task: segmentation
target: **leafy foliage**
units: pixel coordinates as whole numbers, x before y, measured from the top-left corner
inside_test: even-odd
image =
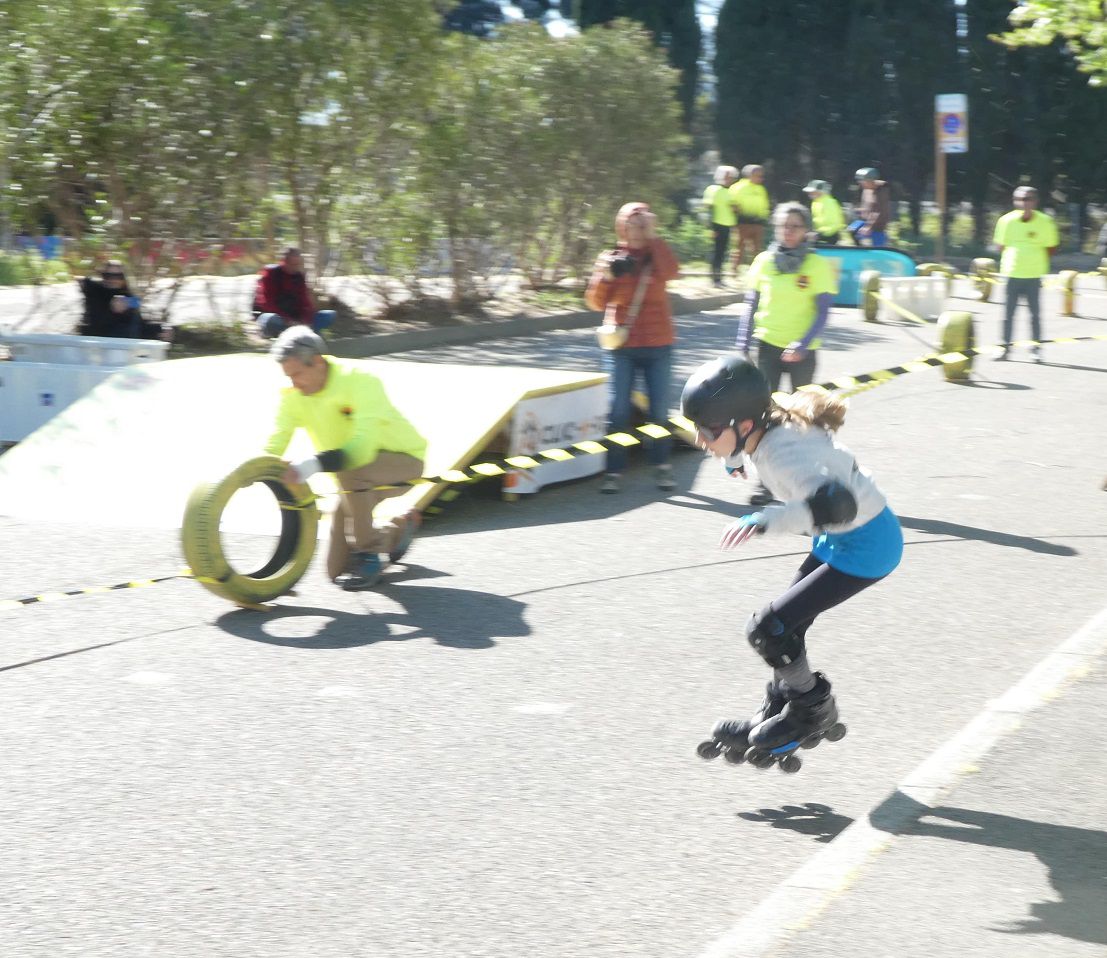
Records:
[[[1107,83],[1107,7],[1099,0],[1025,0],[1011,11],[1009,18],[1012,29],[996,38],[1009,47],[1043,46],[1060,39],[1074,57],[1080,70],[1090,76],[1089,83],[1096,87]]]

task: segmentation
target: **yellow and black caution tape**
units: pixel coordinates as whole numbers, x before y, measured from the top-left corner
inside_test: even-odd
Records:
[[[487,479],[506,475],[509,469],[531,469],[548,462],[568,461],[583,455],[598,455],[616,447],[628,448],[641,444],[648,438],[658,439],[693,432],[695,425],[681,415],[667,419],[668,425],[646,423],[629,432],[612,433],[595,440],[586,440],[561,448],[553,448],[536,452],[533,456],[517,455],[476,463],[460,469],[449,470],[437,476],[425,477],[384,488],[438,484],[460,487]],[[905,363],[853,376],[845,376],[801,387],[799,391],[838,392],[847,397],[878,387],[909,373],[965,362],[972,357],[992,353],[998,347],[1021,347],[1107,340],[1105,334],[1074,337],[1059,337],[1037,341],[1023,340],[980,348],[972,347],[944,353],[929,353]],[[13,600],[0,600],[0,611],[73,597],[144,587],[180,578],[199,578],[187,569],[175,575],[105,586],[50,593]],[[458,497],[460,491],[448,489],[439,498],[448,502]],[[282,508],[305,509],[312,505],[309,501],[291,505],[282,504]]]
[[[0,600],[0,610],[13,609],[41,603],[51,603],[73,597],[106,593],[129,589],[144,588],[164,582],[182,578],[192,578],[191,569],[185,569],[181,573],[149,579],[136,580],[105,586],[96,586],[59,592],[53,592],[16,599]]]

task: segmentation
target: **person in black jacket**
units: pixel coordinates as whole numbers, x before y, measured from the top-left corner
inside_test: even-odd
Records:
[[[127,282],[122,263],[118,261],[108,261],[101,270],[101,278],[83,277],[78,282],[83,298],[84,305],[82,318],[77,330],[78,335],[141,339],[171,339],[172,327],[144,320],[139,309],[139,300],[132,293]]]

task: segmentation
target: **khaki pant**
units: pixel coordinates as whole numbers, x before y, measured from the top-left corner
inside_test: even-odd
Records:
[[[733,260],[734,269],[745,262],[751,262],[762,251],[763,245],[765,228],[763,224],[747,223],[740,223],[734,228],[736,233]],[[748,250],[748,260],[745,254]]]
[[[337,479],[340,490],[338,506],[333,517],[327,560],[327,572],[332,580],[347,570],[352,551],[386,553],[392,550],[403,527],[403,522],[390,521],[375,527],[372,514],[377,505],[385,499],[407,492],[407,486],[399,486],[393,489],[375,489],[376,486],[407,482],[422,475],[423,461],[405,454],[383,451],[373,461],[360,468],[337,472]]]

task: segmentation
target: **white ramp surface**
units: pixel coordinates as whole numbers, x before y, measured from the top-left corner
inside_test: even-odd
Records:
[[[236,355],[171,361],[123,368],[0,458],[0,516],[137,528],[179,528],[187,497],[199,482],[219,480],[259,452],[271,430],[280,392],[289,383],[268,355]],[[429,441],[425,475],[437,475],[470,460],[505,426],[520,398],[600,383],[605,377],[558,370],[430,364],[366,360],[365,367],[381,378],[391,401]],[[223,532],[277,534],[279,518],[273,497],[259,488],[236,495],[221,522]],[[382,504],[380,510],[390,515],[421,505],[435,487],[424,485]],[[333,511],[334,478],[323,473],[310,481],[324,511]],[[286,457],[295,461],[313,454],[305,433],[297,430]]]

